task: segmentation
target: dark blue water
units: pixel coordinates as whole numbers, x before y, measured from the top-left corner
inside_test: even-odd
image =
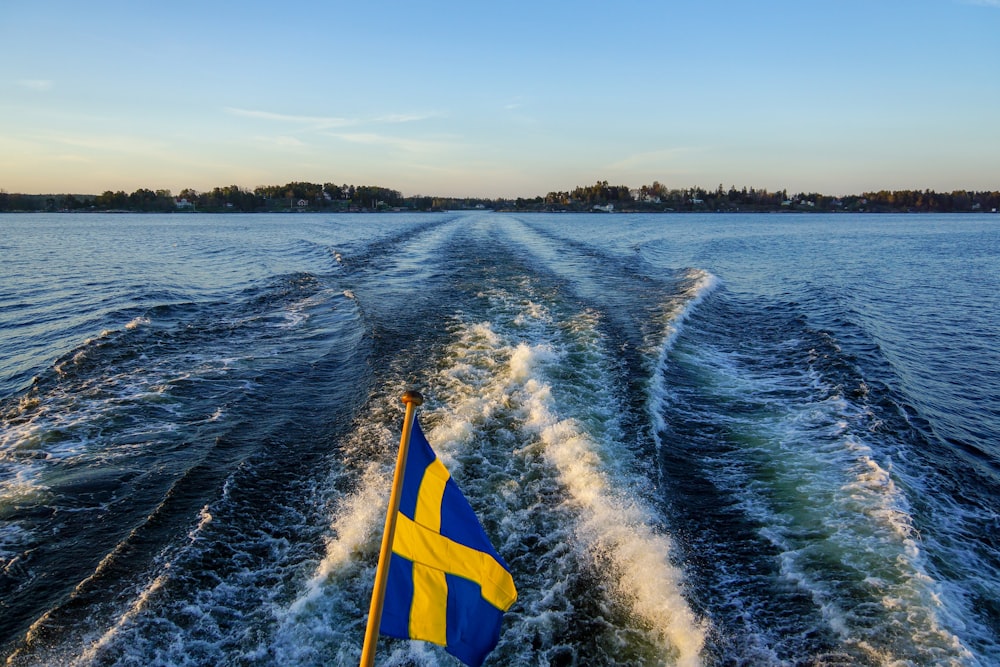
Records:
[[[416,385],[428,399],[419,414],[425,430],[513,570],[519,593],[491,664],[604,665],[991,665],[1000,663],[1000,223],[996,216],[670,216],[518,215],[483,212],[409,215],[38,215],[0,216],[0,650],[10,665],[356,665],[406,388]],[[380,665],[449,665],[450,657],[428,644],[381,640]]]

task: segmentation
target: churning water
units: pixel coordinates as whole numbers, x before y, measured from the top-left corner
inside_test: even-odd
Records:
[[[358,660],[402,411],[401,392],[416,386],[428,399],[418,413],[425,430],[512,570],[519,592],[490,663],[520,665],[990,665],[1000,662],[1000,223],[996,216],[521,215],[480,212],[404,215],[0,215],[0,649],[10,665],[354,665]],[[452,658],[431,645],[382,639],[379,661],[393,665],[449,665]]]

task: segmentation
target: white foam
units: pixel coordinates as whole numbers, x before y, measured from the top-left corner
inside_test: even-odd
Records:
[[[590,552],[611,560],[616,566],[618,591],[640,617],[651,623],[660,640],[677,652],[677,665],[699,665],[705,630],[703,623],[699,622],[681,594],[680,585],[682,574],[670,561],[672,546],[668,536],[654,532],[650,513],[633,499],[612,489],[592,441],[573,420],[560,419],[550,410],[551,394],[546,385],[530,379],[523,387],[530,397],[528,429],[535,431],[544,444],[547,458],[555,464],[561,480],[581,510],[576,534]]]
[[[647,388],[647,413],[653,426],[652,433],[657,452],[662,449],[662,440],[660,434],[667,426],[663,420],[664,408],[670,401],[670,392],[665,379],[670,356],[685,322],[701,303],[721,285],[717,277],[708,272],[692,268],[687,275],[689,283],[679,296],[665,304],[664,309],[659,318],[662,327],[657,340],[653,341],[651,346],[656,353]]]
[[[772,372],[744,368],[734,355],[722,353],[704,343],[692,359],[722,404],[740,401],[745,405],[740,415],[730,415],[726,425],[742,445],[712,467],[713,478],[721,488],[731,489],[749,515],[764,527],[760,533],[778,548],[781,574],[811,596],[827,626],[847,645],[855,647],[883,664],[963,664],[971,655],[941,623],[940,585],[930,576],[906,496],[894,479],[889,461],[881,459],[864,438],[869,434],[866,413],[825,384],[814,368]]]
[[[582,557],[594,563],[611,563],[607,568],[598,565],[619,603],[626,605],[648,630],[647,636],[680,665],[700,664],[706,629],[682,596],[682,571],[671,563],[671,538],[655,529],[656,517],[633,493],[642,483],[617,476],[628,453],[624,445],[597,440],[575,417],[561,418],[558,393],[546,377],[566,362],[565,356],[551,343],[508,342],[489,324],[478,323],[461,330],[449,356],[460,359],[465,366],[489,367],[494,372],[479,377],[464,371],[461,376],[479,380],[460,387],[451,381],[445,407],[436,414],[438,426],[429,435],[440,449],[459,452],[483,445],[471,438],[494,413],[503,413],[504,418],[515,425],[517,441],[537,443],[512,450],[515,456],[530,457],[539,451],[554,471],[558,483],[567,495],[567,507],[576,518],[567,537]],[[527,625],[545,625],[545,615],[551,612],[542,601],[537,607],[538,617],[525,619]],[[529,325],[528,319],[548,317],[544,311],[533,308],[516,322],[518,326]],[[551,512],[559,508],[537,507],[534,511]],[[482,341],[490,341],[492,349],[483,349]],[[451,370],[443,372],[454,380]]]
[[[510,559],[521,594],[498,650],[512,659],[526,658],[524,637],[543,636],[547,645],[559,644],[554,630],[572,622],[574,572],[587,571],[602,580],[601,591],[608,597],[601,605],[619,609],[619,639],[638,636],[661,658],[685,667],[700,664],[707,628],[683,598],[683,571],[671,561],[672,541],[658,526],[656,515],[639,498],[643,478],[629,475],[630,450],[615,438],[615,408],[607,375],[598,368],[602,360],[595,313],[582,313],[556,324],[544,305],[497,292],[488,295],[498,318],[495,322],[456,323],[437,376],[429,383],[435,390],[420,415],[430,442],[493,532],[496,548]],[[369,435],[385,454],[367,464],[356,480],[353,492],[336,503],[324,557],[294,601],[279,616],[281,626],[273,643],[275,654],[287,662],[307,662],[336,648],[338,661],[357,661],[391,471],[391,437],[382,432]],[[379,648],[387,664],[439,664],[441,650],[418,643],[389,643]],[[590,387],[562,386],[556,378],[567,363],[566,345],[593,367],[581,370],[585,381],[594,383],[594,405],[585,405]],[[523,549],[522,539],[545,541],[543,571],[511,557]],[[537,503],[537,495],[563,498],[554,505]],[[475,465],[474,477],[466,476],[464,464]]]
[[[200,535],[205,528],[213,521],[213,517],[209,510],[209,506],[207,505],[200,510],[198,523],[192,531],[190,531],[188,537],[192,542],[200,539]]]
[[[544,444],[546,456],[558,469],[560,478],[580,510],[576,535],[590,552],[614,563],[617,580],[613,582],[619,594],[629,603],[636,614],[652,626],[657,639],[675,652],[677,665],[700,665],[706,630],[704,623],[698,620],[681,593],[682,572],[670,562],[672,546],[669,536],[653,531],[654,516],[625,490],[614,490],[605,472],[597,445],[572,419],[560,419],[555,413],[551,391],[548,385],[531,378],[522,386],[527,396],[527,429],[535,432]]]
[[[346,569],[356,570],[359,554],[377,542],[385,515],[389,487],[384,464],[380,462],[371,462],[360,477],[357,491],[345,497],[337,506],[331,526],[332,536],[327,540],[325,554],[303,592],[288,608],[293,616],[302,613],[324,593],[324,588],[332,578],[343,576]]]
[[[332,506],[330,532],[322,559],[317,562],[295,598],[288,604],[274,609],[277,625],[274,635],[269,641],[269,650],[279,664],[356,663],[360,655],[374,575],[374,568],[386,511],[394,461],[391,433],[380,413],[374,415],[371,422],[359,428],[343,447],[348,460],[360,458],[368,459],[353,481],[353,491],[337,498]],[[385,455],[372,459],[372,445]],[[338,485],[336,480],[330,480],[331,488]]]
[[[22,464],[16,466],[0,461],[0,520],[7,518],[7,509],[21,506],[38,504],[50,498],[50,489],[39,480],[39,466],[30,464],[26,465]]]
[[[145,587],[131,604],[127,611],[118,618],[115,624],[94,641],[84,648],[80,654],[72,658],[69,664],[75,667],[94,664],[101,652],[114,644],[122,630],[130,625],[146,608],[149,602],[168,580],[168,575],[164,573],[157,577]]]

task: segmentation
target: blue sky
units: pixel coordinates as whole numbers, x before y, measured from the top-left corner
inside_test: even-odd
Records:
[[[635,187],[658,180],[669,187],[732,185],[841,195],[879,189],[1000,189],[1000,0],[629,1],[609,2],[350,2],[289,0],[281,3],[1,0],[0,19],[0,188],[9,192],[95,192],[118,190],[280,184],[294,180],[381,185],[413,194],[457,196],[532,196],[603,180]]]

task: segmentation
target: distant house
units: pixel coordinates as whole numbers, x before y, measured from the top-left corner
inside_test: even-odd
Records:
[[[309,204],[308,200],[304,199],[299,199],[297,202],[297,206],[301,208],[307,207]]]
[[[175,202],[176,208],[180,210],[191,209],[194,207],[193,203],[189,201],[186,198],[176,199]]]
[[[661,203],[661,198],[658,196],[648,192],[644,193],[642,189],[631,189],[630,194],[635,201],[657,204]]]
[[[597,211],[610,213],[614,211],[614,205],[609,203],[605,205],[594,205],[593,210]]]

